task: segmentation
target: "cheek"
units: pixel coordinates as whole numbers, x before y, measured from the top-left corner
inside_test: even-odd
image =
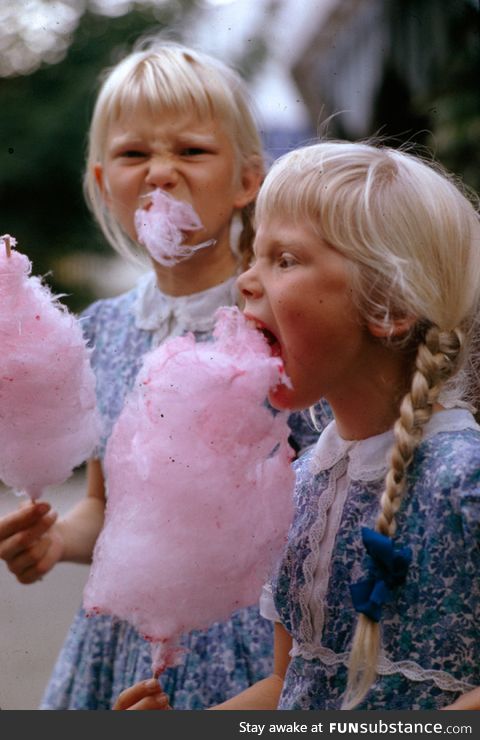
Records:
[[[298,361],[307,356],[318,343],[321,332],[321,327],[318,321],[312,321],[309,315],[308,307],[303,309],[297,304],[294,306],[285,306],[280,300],[277,306],[277,314],[281,328],[281,332],[285,348],[289,355]],[[298,289],[298,295],[302,296],[301,289]]]
[[[128,194],[121,190],[117,188],[110,194],[107,204],[108,210],[116,221],[127,234],[131,238],[136,242],[137,236],[134,221],[134,213],[137,206],[137,202],[135,198],[128,197]]]
[[[216,194],[217,198],[224,199],[234,198],[232,197],[236,190],[237,182],[236,172],[233,167],[229,166],[221,165],[206,172],[204,176],[205,188],[211,192]]]
[[[105,182],[108,188],[108,195],[110,202],[110,207],[115,210],[119,218],[124,217],[126,212],[132,212],[136,206],[138,198],[138,189],[130,176],[128,178],[123,172],[121,176],[116,176],[115,172],[112,172],[112,177]],[[109,187],[107,183],[111,183]]]

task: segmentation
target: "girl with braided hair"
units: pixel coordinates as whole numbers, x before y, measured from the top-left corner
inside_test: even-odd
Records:
[[[299,149],[278,160],[266,177],[256,206],[255,264],[238,281],[245,300],[245,313],[269,339],[274,353],[281,356],[292,385],[279,385],[269,396],[275,408],[301,409],[325,397],[335,414],[314,447],[296,461],[296,511],[282,563],[261,599],[261,613],[275,622],[275,668],[272,675],[218,707],[224,709],[408,709],[472,708],[479,695],[480,661],[480,432],[470,407],[471,370],[475,358],[480,296],[480,226],[477,212],[452,176],[408,153],[375,145],[328,141]],[[166,695],[139,685],[122,693],[116,708],[167,707]]]

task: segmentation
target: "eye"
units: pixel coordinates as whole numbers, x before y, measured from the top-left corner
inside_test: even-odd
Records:
[[[278,258],[278,266],[282,269],[286,269],[295,265],[297,262],[296,258],[292,254],[288,252],[281,252]]]
[[[193,157],[208,153],[207,150],[201,147],[192,146],[190,147],[186,147],[182,148],[181,153],[182,156],[191,157]]]
[[[129,149],[127,150],[121,151],[118,156],[130,159],[137,158],[141,158],[146,156],[146,152],[139,150],[133,149]]]

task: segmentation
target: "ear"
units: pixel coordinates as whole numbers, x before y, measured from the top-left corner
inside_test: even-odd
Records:
[[[256,198],[261,184],[264,177],[263,165],[260,157],[252,157],[242,168],[240,183],[234,201],[234,207],[238,209],[242,209]]]
[[[110,203],[109,189],[105,180],[104,172],[103,167],[99,162],[93,166],[93,172],[96,183],[103,198],[108,207]]]
[[[387,322],[379,322],[379,323],[371,321],[367,322],[367,327],[371,335],[379,338],[400,337],[408,333],[415,324],[417,320],[416,317],[402,317],[400,318],[392,318]]]

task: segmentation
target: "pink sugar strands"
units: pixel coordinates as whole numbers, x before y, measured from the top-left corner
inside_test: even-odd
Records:
[[[228,619],[235,610],[257,603],[261,588],[284,545],[292,514],[293,477],[287,413],[273,413],[264,402],[271,387],[286,381],[280,358],[272,357],[264,336],[249,326],[238,309],[220,309],[213,342],[196,343],[193,336],[172,339],[148,355],[109,441],[105,462],[108,498],[105,526],[95,550],[92,570],[83,596],[86,611],[109,613],[127,620],[153,643],[153,667],[155,675],[180,660],[179,636],[193,629],[204,629],[216,621]]]
[[[149,202],[146,208],[137,209],[135,213],[135,225],[139,242],[144,245],[152,257],[158,262],[166,266],[171,266],[190,257],[197,251],[214,244],[216,240],[210,240],[194,245],[189,245],[184,243],[189,233],[203,228],[202,223],[192,206],[188,203],[177,200],[161,189],[156,189],[149,196]]]
[[[30,277],[31,265],[27,257],[11,247],[17,242],[6,234],[0,241],[0,479],[8,486],[19,492],[24,492],[33,500],[40,497],[44,487],[64,482],[74,469],[91,454],[99,435],[99,420],[96,409],[94,376],[89,363],[89,353],[85,345],[79,323],[56,299],[37,277]]]

